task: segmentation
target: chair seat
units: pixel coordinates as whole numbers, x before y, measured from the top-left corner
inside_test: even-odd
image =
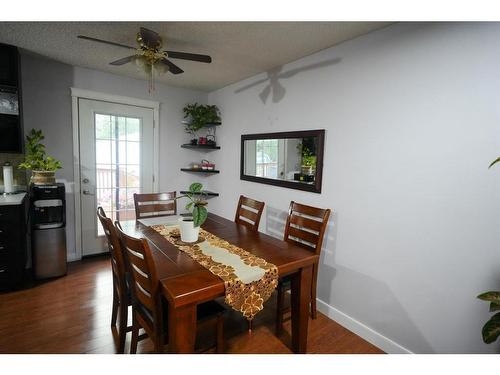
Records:
[[[225,312],[227,310],[224,306],[217,302],[212,300],[198,305],[197,308],[197,320],[200,321],[212,318],[221,314]]]
[[[210,301],[197,305],[197,320],[200,321],[206,320],[217,316],[225,312],[226,308],[218,302],[214,301]],[[152,322],[153,318],[151,311],[150,311],[141,304],[135,304],[136,311],[149,321]],[[168,313],[167,306],[164,306],[163,311],[163,318],[164,322],[168,322]],[[164,326],[165,332],[167,328],[167,325]]]
[[[290,274],[279,279],[279,285],[282,286],[288,287],[291,286],[291,282],[292,278]]]

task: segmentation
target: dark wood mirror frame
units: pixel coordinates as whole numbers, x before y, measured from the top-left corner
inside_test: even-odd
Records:
[[[323,165],[324,145],[325,129],[319,130],[294,131],[288,132],[265,133],[257,134],[245,134],[241,136],[241,148],[240,152],[241,156],[240,167],[240,179],[243,180],[278,186],[317,193],[321,193],[322,185],[322,173]],[[244,143],[249,140],[274,139],[305,138],[310,137],[318,137],[315,178],[314,184],[305,184],[298,182],[287,181],[283,180],[246,175],[244,169],[245,162],[244,157],[245,152]]]

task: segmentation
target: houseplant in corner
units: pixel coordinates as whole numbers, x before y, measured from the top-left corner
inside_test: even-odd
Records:
[[[492,343],[497,340],[500,335],[500,312],[496,312],[483,326],[482,333],[483,341],[488,344]],[[500,292],[496,291],[491,291],[480,294],[477,298],[482,300],[490,302],[490,312],[500,311]]]
[[[19,164],[18,168],[32,171],[31,182],[36,185],[43,185],[55,183],[55,171],[62,168],[61,162],[51,157],[46,155],[45,146],[41,141],[45,138],[44,137],[41,130],[32,129],[26,137],[26,153],[24,162]]]
[[[180,224],[181,242],[192,243],[198,241],[200,227],[205,221],[208,215],[208,211],[206,207],[208,203],[206,200],[206,195],[203,191],[203,185],[200,183],[192,183],[189,188],[188,193],[187,193],[176,198],[176,199],[187,198],[189,201],[186,206],[187,210],[192,212],[192,216],[188,217],[183,217],[179,218]]]
[[[190,143],[195,145],[197,142],[197,131],[203,127],[208,124],[216,124],[221,122],[220,111],[216,105],[206,105],[195,103],[193,104],[188,104],[183,108],[184,118],[183,124],[185,125],[185,129],[187,133],[191,134],[192,138]]]
[[[482,333],[483,341],[488,344],[492,343],[496,341],[500,335],[500,312],[497,312],[485,323],[482,329]],[[486,301],[490,302],[490,312],[500,311],[500,291],[488,291],[477,296],[477,298]],[[497,163],[500,162],[500,157],[499,157],[492,162],[491,162],[488,168],[490,168]]]

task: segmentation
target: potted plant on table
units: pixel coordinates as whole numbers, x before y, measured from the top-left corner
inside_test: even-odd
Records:
[[[192,183],[189,188],[188,193],[187,193],[176,198],[176,199],[187,198],[189,201],[185,208],[193,214],[187,217],[182,217],[179,219],[180,223],[181,242],[192,243],[198,241],[200,227],[205,221],[208,215],[206,195],[203,190],[203,185],[200,183]]]
[[[191,134],[192,138],[191,140],[191,144],[197,144],[197,131],[203,127],[208,124],[216,124],[221,122],[220,111],[216,105],[206,105],[195,103],[186,105],[183,109],[185,122],[183,121],[187,133]]]
[[[31,182],[36,185],[43,185],[55,183],[55,171],[62,168],[62,165],[60,161],[52,157],[46,155],[45,146],[41,141],[45,138],[44,137],[41,130],[32,129],[26,137],[26,153],[24,162],[19,164],[18,168],[32,171]]]

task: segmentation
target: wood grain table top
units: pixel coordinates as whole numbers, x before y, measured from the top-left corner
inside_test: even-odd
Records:
[[[124,230],[130,234],[146,238],[150,243],[161,284],[162,292],[169,302],[175,306],[205,302],[224,295],[225,288],[223,280],[216,276],[199,264],[188,255],[178,249],[155,230],[138,222],[130,222],[124,224]],[[211,213],[201,228],[277,266],[280,277],[297,271],[302,267],[318,262],[318,256],[311,252],[308,247],[283,241],[259,232],[253,232],[244,226]]]

